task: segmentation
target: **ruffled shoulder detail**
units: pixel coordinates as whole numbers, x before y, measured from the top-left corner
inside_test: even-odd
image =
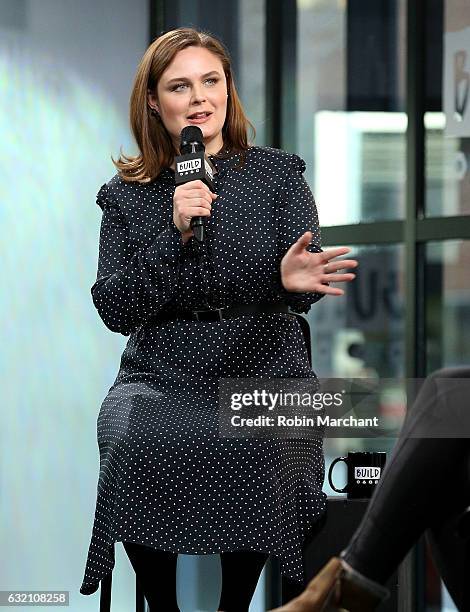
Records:
[[[270,163],[272,171],[273,169],[273,165],[283,173],[294,171],[304,172],[306,168],[306,163],[300,156],[294,153],[290,153],[282,149],[279,149],[267,146],[253,146],[248,150],[250,155],[257,159],[265,160]]]
[[[286,154],[287,158],[285,161],[285,166],[282,185],[279,191],[279,208],[283,208],[287,206],[288,202],[292,198],[291,193],[293,190],[298,189],[301,182],[306,180],[302,176],[306,168],[306,163],[301,157],[296,154]]]
[[[105,183],[100,188],[96,196],[96,203],[107,216],[107,223],[121,226],[126,224],[126,218],[119,205],[115,200],[109,189],[109,184]]]
[[[306,164],[304,160],[302,158],[296,154],[292,154],[291,157],[291,161],[290,170],[293,171],[297,171],[301,173],[305,172],[306,168]]]
[[[107,204],[108,188],[106,183],[101,186],[96,196],[96,203],[103,211]]]

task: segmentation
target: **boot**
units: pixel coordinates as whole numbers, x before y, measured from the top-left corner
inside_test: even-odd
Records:
[[[269,612],[372,612],[385,599],[389,596],[389,591],[381,585],[367,578],[355,570],[343,560],[334,556],[330,561],[309,583],[301,595],[293,599],[285,605]]]
[[[342,568],[335,588],[331,590],[322,612],[370,612],[375,610],[380,603],[389,597],[389,593],[388,589],[353,569],[343,558],[340,561]]]
[[[269,612],[321,612],[324,608],[325,602],[334,589],[342,569],[342,564],[339,558],[333,557],[329,562],[309,583],[303,592],[297,597],[293,599],[283,606]]]

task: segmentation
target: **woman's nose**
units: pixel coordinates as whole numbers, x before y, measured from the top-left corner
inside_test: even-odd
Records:
[[[195,86],[192,91],[191,101],[198,101],[200,102],[205,100],[205,93],[201,86]]]

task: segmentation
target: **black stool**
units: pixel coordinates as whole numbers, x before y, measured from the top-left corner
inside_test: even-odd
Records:
[[[100,605],[99,612],[111,612],[111,602],[112,580],[112,572],[102,579],[100,590]],[[144,593],[136,576],[136,603],[135,612],[146,612],[147,609],[144,594]]]

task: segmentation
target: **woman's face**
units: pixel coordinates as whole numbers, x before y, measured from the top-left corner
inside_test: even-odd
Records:
[[[202,131],[207,154],[217,153],[223,146],[222,129],[226,118],[227,102],[227,86],[222,64],[219,58],[206,49],[199,47],[189,47],[178,52],[171,63],[163,73],[157,85],[157,97],[149,93],[149,103],[159,112],[162,122],[179,150],[181,129],[189,125],[197,125]],[[206,112],[210,114],[199,117],[195,114]]]

